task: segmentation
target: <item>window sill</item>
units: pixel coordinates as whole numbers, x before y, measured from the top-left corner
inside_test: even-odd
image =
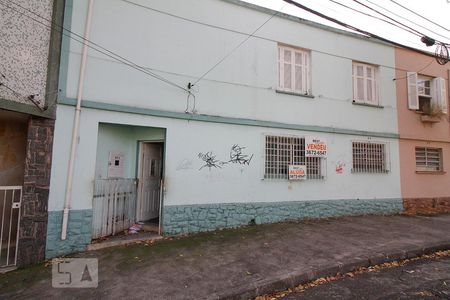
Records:
[[[422,113],[420,116],[420,118],[422,122],[434,123],[438,123],[442,120],[441,119],[440,117],[433,117]]]
[[[288,91],[287,91],[276,89],[276,93],[285,94],[290,95],[303,97],[308,98],[314,99],[315,97],[314,95],[304,94]]]
[[[443,175],[447,173],[448,172],[442,171],[417,171],[416,169],[415,173],[418,174],[436,175]]]
[[[391,171],[386,170],[384,171],[372,171],[374,172],[369,171],[365,171],[353,170],[352,168],[351,173],[354,174],[366,174],[364,175],[371,174],[387,174]]]
[[[365,106],[377,108],[384,108],[384,106],[372,104],[358,102],[354,100],[352,102],[353,105]]]

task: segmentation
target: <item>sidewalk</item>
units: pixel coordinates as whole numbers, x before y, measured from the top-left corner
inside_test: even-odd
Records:
[[[378,216],[346,217],[342,218],[256,226],[196,235],[191,237],[160,241],[152,245],[139,244],[127,247],[123,246],[79,254],[74,257],[95,257],[99,259],[99,285],[97,289],[55,289],[51,287],[51,267],[37,266],[0,275],[0,298],[50,298],[88,299],[92,298],[202,299],[234,298],[245,299],[279,288],[283,289],[315,278],[351,270],[352,268],[402,258],[415,256],[424,252],[450,248],[450,214],[431,217]]]

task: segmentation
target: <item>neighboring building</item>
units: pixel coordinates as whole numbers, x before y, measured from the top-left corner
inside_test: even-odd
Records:
[[[0,4],[0,54],[0,193],[0,267],[11,267],[36,263],[45,260],[47,222],[48,218],[47,213],[50,177],[54,120],[58,78],[61,36],[57,30],[51,30],[53,22],[62,23],[63,1],[9,1]],[[42,22],[48,26],[41,26],[35,20]]]
[[[396,49],[396,64],[397,70],[396,74],[399,130],[400,162],[402,195],[406,213],[427,213],[450,212],[450,173],[446,173],[450,170],[450,127],[448,113],[449,65],[439,65],[434,58],[403,49]]]
[[[91,49],[88,53],[81,108],[81,115],[66,240],[61,239],[62,221],[74,114],[79,82],[82,46],[71,38],[63,37],[60,83],[50,190],[47,258],[83,249],[95,238],[111,234],[140,221],[157,220],[164,234],[170,235],[294,219],[348,215],[397,213],[402,211],[397,121],[395,54],[394,48],[381,42],[280,13],[274,17],[241,47],[191,88],[195,98],[184,90],[224,57],[251,32],[270,18],[276,12],[236,0],[148,1],[135,0],[136,5],[121,1],[94,0],[90,40],[143,66],[150,76]],[[66,2],[65,27],[79,34],[85,31],[88,0]],[[165,77],[171,84],[155,79],[152,75]],[[304,180],[288,180],[289,164],[292,176]]]

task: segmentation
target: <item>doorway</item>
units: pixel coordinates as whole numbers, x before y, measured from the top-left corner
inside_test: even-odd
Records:
[[[140,142],[139,162],[138,173],[138,196],[136,218],[137,222],[143,225],[145,231],[154,231],[160,233],[160,222],[162,198],[163,178],[163,164],[164,142]]]

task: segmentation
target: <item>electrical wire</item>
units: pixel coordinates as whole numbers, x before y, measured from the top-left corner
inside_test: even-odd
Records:
[[[427,35],[423,33],[407,25],[406,25],[399,21],[377,10],[368,5],[365,4],[357,0],[353,0],[353,1],[366,8],[373,11],[386,18],[406,28],[415,32],[420,36],[425,36]],[[386,9],[368,0],[366,0],[366,1],[383,9],[386,10]],[[392,14],[397,16],[397,15],[391,12],[390,13]]]
[[[415,72],[418,73],[419,73],[429,67],[435,60],[434,57],[432,60],[423,67],[420,69]],[[407,78],[407,76],[403,76],[405,77],[393,78],[393,81],[405,79]]]
[[[216,63],[202,75],[192,84],[189,86],[193,87],[213,70],[230,56],[239,48],[249,39],[255,35],[257,31],[258,31],[265,25],[274,17],[281,12],[281,11],[285,6],[284,4],[282,7],[273,14],[262,24],[251,33],[250,35],[246,34],[248,36],[240,43],[228,53]],[[208,24],[190,19],[179,16],[160,10],[144,5],[127,0],[120,0],[126,3],[133,5],[162,14],[166,15],[186,21],[195,23],[211,27],[223,29],[227,30],[227,29],[213,25]]]
[[[16,91],[12,88],[3,82],[0,82],[0,87],[4,87],[16,96],[17,98],[22,99],[22,98],[31,102],[42,112],[43,112],[48,109],[40,106],[40,101],[37,101],[33,98],[39,94],[34,94],[27,96],[25,96],[20,93]]]
[[[370,17],[384,22],[391,25],[406,31],[410,32],[410,33],[420,37],[424,36],[420,34],[419,34],[415,31],[405,28],[399,26],[393,22],[387,20],[370,14],[354,8],[350,6],[344,4],[334,0],[328,0],[333,3],[351,10]]]
[[[390,0],[390,1],[406,10],[423,19],[449,32],[450,32],[450,30],[447,28],[427,18],[407,7],[401,4],[396,1],[392,0]]]
[[[248,33],[243,32],[215,25],[202,22],[177,15],[164,11],[153,8],[149,6],[144,5],[127,0],[120,0],[123,2],[151,11],[155,12],[188,22],[216,29],[238,34],[248,36]],[[348,59],[352,60],[352,58],[323,51],[317,49],[313,51],[323,54],[335,57],[341,58]],[[281,41],[265,37],[259,36],[255,34],[253,37],[266,41],[275,43],[279,43]],[[397,69],[394,66],[380,65],[381,66],[393,69]],[[160,70],[152,69],[161,72],[170,74],[172,73]],[[416,51],[421,51],[411,47],[411,50]],[[183,74],[183,76],[195,77],[191,75],[187,75]],[[431,55],[428,52],[427,55]],[[215,79],[210,81],[216,81]],[[283,12],[279,14],[284,14]]]
[[[418,49],[399,43],[369,32],[343,22],[312,9],[306,6],[296,2],[292,0],[283,0],[283,1],[316,15],[351,30],[356,31],[365,35],[393,45],[416,52],[432,57],[436,57],[435,55],[425,51]]]
[[[425,27],[421,26],[421,25],[407,19],[402,16],[392,12],[380,5],[373,2],[369,0],[364,0],[367,2],[373,5],[386,11],[388,11],[393,15],[397,17],[407,21],[415,25],[435,34],[448,40],[450,40],[450,38],[442,35]],[[367,5],[362,3],[357,0],[353,0],[353,1],[358,3],[363,6],[380,14],[390,19],[395,21],[395,22],[414,30],[419,33],[423,36],[428,36],[396,20],[390,17],[389,17],[382,13]]]
[[[75,33],[56,23],[51,20],[49,20],[22,6],[9,0],[4,0],[19,7],[54,25],[58,28],[62,28],[60,29],[52,28],[52,26],[44,23],[29,16],[13,7],[9,6],[0,0],[0,4],[7,8],[12,10],[19,14],[28,18],[36,22],[37,23],[49,28],[51,30],[53,29],[67,37],[78,42],[82,44],[88,43],[88,47],[123,64],[135,69],[163,82],[178,88],[190,94],[189,90],[159,75],[149,71],[148,69],[135,63],[128,59],[100,45],[96,43],[86,39],[80,35]],[[73,37],[72,34],[81,39],[81,41]],[[67,35],[64,31],[71,33]]]
[[[176,18],[206,26],[235,33],[244,35],[248,35],[248,34],[238,31],[210,24],[204,23],[186,18],[175,15],[162,11],[153,9],[153,8],[145,6],[126,0],[121,1],[135,5],[167,15]],[[18,4],[14,3],[9,0],[5,0],[18,6],[39,17],[53,24],[57,27],[74,35],[79,37],[84,40],[85,38],[67,29],[60,25],[37,14],[23,7]],[[115,61],[133,67],[126,63],[125,63],[118,59],[106,54],[103,52],[90,46],[90,48],[111,58]],[[316,52],[340,58],[351,59],[351,58],[322,51],[316,50]],[[33,20],[38,23],[47,27],[51,28],[51,27],[40,22],[4,4],[3,5]],[[115,55],[115,53],[91,41],[88,42],[93,45],[99,47],[104,50]],[[84,43],[78,40],[67,34],[59,30],[56,31],[80,43]],[[429,53],[418,50],[414,48],[408,48],[411,50],[425,54],[429,56],[433,56]],[[271,39],[257,36],[253,35],[254,37],[269,41],[278,42],[275,40]],[[142,72],[143,70],[147,71],[147,68],[136,65],[138,67],[144,70],[137,69]],[[399,69],[392,66],[380,65],[382,66],[394,69]],[[185,91],[190,93],[192,92],[181,87]],[[280,12],[276,12],[273,16],[274,16]],[[341,26],[348,27],[341,24]],[[235,84],[231,83],[225,82],[229,84]],[[356,27],[355,29],[350,29],[355,31]],[[165,72],[160,70],[159,70],[161,72]],[[2,3],[0,0],[0,4]]]
[[[240,43],[236,46],[228,53],[209,69],[194,82],[193,85],[194,86],[199,82],[212,71],[219,65],[229,57],[246,42],[252,37],[256,34],[257,30],[258,31],[277,15],[281,12],[286,5],[285,3],[282,7],[273,14],[263,23],[258,27]]]

